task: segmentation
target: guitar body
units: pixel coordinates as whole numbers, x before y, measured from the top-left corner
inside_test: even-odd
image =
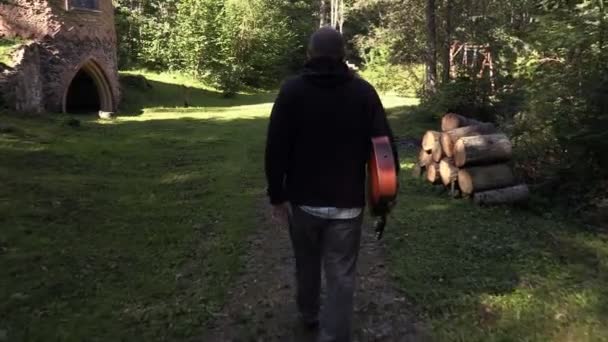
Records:
[[[372,151],[370,160],[368,164],[369,197],[372,214],[376,216],[386,215],[390,209],[389,204],[395,200],[397,196],[398,187],[397,172],[390,139],[385,136],[372,138]]]

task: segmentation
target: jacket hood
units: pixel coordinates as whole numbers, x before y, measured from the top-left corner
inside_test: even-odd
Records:
[[[302,75],[305,80],[318,86],[327,87],[333,87],[344,84],[350,81],[354,78],[354,74],[343,61],[337,61],[334,59],[326,57],[316,57],[306,62],[303,70]]]

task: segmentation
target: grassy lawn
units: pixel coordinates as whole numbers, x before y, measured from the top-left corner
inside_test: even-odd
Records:
[[[126,87],[124,115],[110,122],[79,116],[80,126],[70,125],[69,116],[55,115],[44,118],[25,118],[0,114],[0,341],[139,341],[188,340],[201,334],[220,308],[227,290],[239,272],[246,236],[256,228],[259,204],[264,192],[262,161],[267,118],[274,93],[243,94],[227,100],[218,93],[178,75],[147,75],[151,88],[135,86]],[[410,178],[405,171],[400,204],[388,229],[391,271],[423,319],[429,323],[439,341],[604,341],[608,335],[608,237],[551,217],[538,217],[520,209],[482,209],[460,200],[452,200],[421,181]],[[437,124],[411,108],[417,101],[386,96],[396,134],[418,138],[424,130]],[[411,167],[413,155],[404,155],[404,167]]]
[[[608,235],[594,232],[584,226],[564,222],[549,214],[544,218],[516,208],[480,208],[467,201],[452,199],[427,183],[409,176],[414,157],[405,154],[402,192],[400,202],[388,231],[391,269],[400,286],[415,304],[418,314],[428,323],[438,341],[608,341]],[[428,125],[428,119],[421,120],[414,111],[411,117],[407,113],[396,113],[393,117],[397,132],[413,132]]]
[[[44,118],[20,118],[5,114],[0,117],[0,278],[0,340],[19,341],[126,341],[183,340],[200,334],[220,309],[226,291],[238,273],[246,236],[255,228],[260,199],[264,193],[262,166],[266,124],[274,94],[244,94],[230,100],[200,84],[175,75],[148,75],[150,87],[126,87],[124,115],[111,122],[98,121],[93,117],[79,117],[80,127],[70,126],[68,116],[54,115]],[[396,97],[388,97],[387,105],[397,107],[413,103]],[[184,85],[189,87],[188,108],[184,108]]]

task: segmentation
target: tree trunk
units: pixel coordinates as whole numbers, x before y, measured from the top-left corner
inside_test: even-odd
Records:
[[[511,159],[512,155],[512,143],[506,135],[502,134],[495,134],[491,135],[486,135],[466,137],[460,138],[456,143],[454,147],[454,155],[455,163],[457,167],[486,164],[507,161]]]
[[[447,132],[445,131],[450,131],[454,129],[466,126],[477,125],[481,125],[482,122],[469,118],[453,113],[449,113],[444,115],[442,119],[441,125],[442,131]]]
[[[444,84],[449,82],[451,78],[451,60],[450,56],[451,42],[453,30],[452,26],[453,0],[446,0],[445,13],[445,37],[443,49],[443,59],[442,80]]]
[[[478,125],[461,127],[450,131],[444,132],[441,135],[440,141],[445,155],[448,157],[452,158],[455,144],[460,138],[478,135],[494,134],[497,131],[494,125],[489,123],[485,123]]]
[[[432,154],[428,152],[423,149],[421,149],[419,153],[419,155],[418,160],[419,160],[418,164],[424,167],[428,166],[433,161],[432,156]]]
[[[439,165],[439,164],[434,162],[429,165],[428,165],[426,170],[427,178],[428,181],[433,184],[437,184],[440,182]]]
[[[435,146],[432,151],[432,157],[434,162],[439,163],[444,156],[444,154],[441,145],[439,141],[438,140],[435,144]]]
[[[510,187],[494,190],[479,192],[474,195],[474,202],[479,205],[492,205],[509,204],[522,202],[526,201],[529,197],[529,190],[527,185],[523,184]]]
[[[458,175],[458,183],[461,190],[464,194],[471,194],[476,192],[480,192],[493,189],[497,189],[515,185],[515,177],[510,166],[505,164],[498,164],[489,166],[473,167],[459,170]]]
[[[327,24],[326,23],[327,5],[326,0],[320,0],[320,8],[319,12],[320,26],[318,27],[323,27]]]
[[[423,137],[422,143],[422,147],[424,151],[432,151],[435,147],[436,143],[439,143],[439,138],[440,140],[441,133],[436,131],[427,131]]]
[[[340,4],[339,23],[339,32],[342,33],[343,33],[344,17],[345,15],[344,0],[340,0]]]
[[[427,40],[426,63],[426,75],[425,90],[428,95],[432,95],[436,92],[437,78],[437,69],[436,24],[436,9],[435,0],[426,0],[426,15],[427,29],[426,35]]]
[[[453,182],[457,181],[458,177],[458,173],[459,169],[455,165],[453,159],[449,158],[443,158],[439,165],[439,170],[441,179],[444,185],[447,186]]]

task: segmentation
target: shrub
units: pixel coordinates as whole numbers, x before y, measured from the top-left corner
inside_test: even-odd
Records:
[[[424,74],[424,66],[419,64],[405,65],[393,64],[390,59],[390,50],[385,46],[380,46],[369,50],[364,57],[365,63],[360,75],[375,86],[380,92],[396,94],[411,97],[415,97],[421,88]]]

